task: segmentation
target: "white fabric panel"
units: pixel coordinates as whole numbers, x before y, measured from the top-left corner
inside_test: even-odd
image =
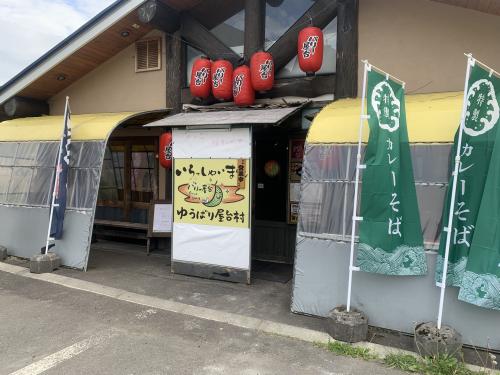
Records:
[[[250,229],[192,224],[178,223],[174,223],[173,227],[172,252],[172,260],[177,261],[192,262],[223,266],[249,270],[250,246]]]
[[[173,129],[173,141],[172,150],[174,158],[242,158],[247,159],[251,158],[251,145],[250,128],[245,128],[220,129],[204,130]]]
[[[180,113],[145,125],[147,127],[183,126],[198,125],[206,126],[215,125],[253,124],[277,124],[301,109],[301,105],[295,107],[256,109],[251,109],[230,111],[226,110],[218,111],[208,111]]]

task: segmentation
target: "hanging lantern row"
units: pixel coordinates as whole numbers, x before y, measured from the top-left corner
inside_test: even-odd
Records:
[[[193,97],[196,97],[204,99],[209,97],[211,88],[211,62],[208,58],[204,57],[200,57],[194,61],[192,68],[190,86],[190,91]]]
[[[251,75],[250,68],[246,65],[241,65],[234,70],[233,75],[233,87],[232,85],[234,103],[239,106],[249,106],[254,104],[255,98],[255,92],[251,80]]]
[[[250,67],[243,65],[233,70],[232,64],[226,60],[219,60],[212,62],[206,57],[200,57],[194,61],[191,74],[190,90],[193,97],[205,99],[212,93],[215,98],[222,101],[228,101],[233,99],[236,105],[245,106],[252,105],[255,99],[255,91],[264,92],[272,89],[274,82],[274,62],[271,53],[260,51],[253,54],[250,60]],[[310,26],[300,30],[298,37],[297,52],[300,69],[308,75],[313,75],[320,70],[323,62],[324,39],[322,30],[318,27]]]
[[[308,75],[313,75],[321,69],[323,58],[323,52],[324,46],[323,33],[321,29],[317,27],[310,26],[303,29],[299,32],[297,50],[298,48],[298,58],[300,69]]]
[[[253,54],[250,61],[251,80],[254,90],[261,92],[271,90],[273,86],[274,82],[274,63],[273,58],[271,54],[267,52],[260,51]]]
[[[159,147],[159,154],[158,156],[160,165],[166,169],[170,169],[172,165],[172,132],[165,132],[160,136]]]
[[[227,101],[231,100],[233,96],[232,91],[233,67],[230,61],[224,60],[217,60],[212,63],[211,70],[211,75],[212,77],[211,82],[212,92],[215,98],[222,101]]]
[[[193,97],[204,99],[208,98],[211,92],[215,98],[222,101],[228,101],[233,99],[236,105],[244,106],[253,105],[255,98],[255,91],[263,92],[272,89],[274,82],[274,62],[271,54],[266,52],[257,52],[251,57],[250,66],[242,65],[234,69],[230,61],[224,60],[219,60],[212,62],[206,57],[199,58],[194,61],[191,73],[190,91]]]

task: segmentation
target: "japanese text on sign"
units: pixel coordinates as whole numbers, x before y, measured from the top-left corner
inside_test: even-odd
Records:
[[[174,221],[187,223],[239,227],[249,227],[248,217],[249,209],[249,190],[247,180],[249,176],[248,160],[242,159],[176,159],[174,167],[174,184],[175,188],[174,195]]]

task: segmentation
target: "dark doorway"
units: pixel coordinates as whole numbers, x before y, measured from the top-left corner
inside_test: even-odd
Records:
[[[253,157],[254,193],[253,208],[254,218],[252,232],[252,260],[257,261],[275,262],[293,265],[295,246],[296,225],[290,223],[289,217],[290,141],[297,136],[297,131],[285,128],[268,128],[255,130],[253,136]],[[265,273],[271,273],[271,269],[266,266]]]

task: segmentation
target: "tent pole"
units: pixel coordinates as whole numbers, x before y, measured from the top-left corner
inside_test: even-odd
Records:
[[[475,61],[470,53],[468,56],[466,73],[461,118],[456,150],[451,196],[450,205],[448,215],[448,222],[444,230],[447,234],[446,241],[444,263],[441,281],[438,285],[440,288],[440,295],[437,325],[437,329],[441,329],[443,310],[445,292],[448,266],[449,253],[452,229],[454,207],[455,205],[456,189],[460,164],[461,145],[467,106],[467,91],[470,72],[470,68],[474,65]]]
[[[356,221],[360,221],[363,219],[357,216],[358,195],[359,175],[359,170],[365,168],[365,166],[361,164],[361,154],[362,134],[364,121],[368,119],[368,117],[365,113],[366,84],[367,80],[367,73],[371,68],[367,60],[363,61],[364,67],[363,80],[361,104],[361,110],[357,151],[356,172],[355,178],[354,195],[351,235],[350,252],[349,273],[346,309],[349,313],[351,306],[352,276],[354,271],[359,271],[359,267],[354,267],[354,254]]]
[[[53,241],[54,239],[50,237],[50,233],[53,219],[53,209],[55,205],[55,196],[56,191],[59,181],[59,173],[58,169],[61,162],[61,158],[63,139],[69,103],[69,97],[66,97],[65,111],[64,112],[63,129],[60,142],[55,172],[54,186],[53,186],[51,203],[50,208],[49,225],[48,225],[46,245],[44,254],[47,254],[48,252],[50,241]]]

